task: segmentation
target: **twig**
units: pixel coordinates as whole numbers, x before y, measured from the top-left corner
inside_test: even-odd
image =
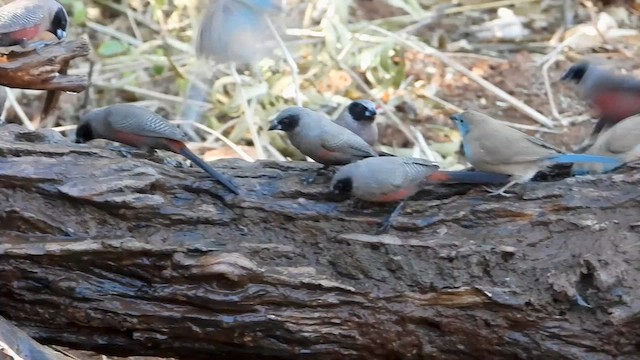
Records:
[[[371,25],[372,29],[395,39],[403,44],[423,53],[437,58],[448,66],[468,77],[487,90],[511,104],[514,108],[527,115],[539,123],[550,128],[554,126],[554,122],[550,121],[547,117],[530,107],[523,102],[504,91],[483,78],[475,74],[459,63],[438,50],[427,45],[416,41],[412,41],[377,26]]]
[[[240,98],[240,103],[243,110],[244,116],[246,121],[259,159],[265,159],[264,149],[262,147],[262,143],[258,134],[254,119],[253,112],[249,105],[242,86],[242,81],[237,71],[235,63],[230,63],[230,68],[232,76],[236,82],[237,92]]]
[[[300,89],[300,83],[298,75],[299,71],[296,63],[291,54],[288,50],[286,45],[280,36],[277,30],[268,15],[265,14],[264,17],[272,33],[281,49],[286,60],[289,66],[291,71],[291,75],[294,85],[294,91],[296,99],[296,106],[302,106],[302,95]]]
[[[35,126],[31,122],[28,117],[25,113],[15,97],[12,90],[6,87],[7,93],[7,99],[12,107],[15,109],[16,113],[22,122],[25,127],[30,130],[35,130]]]
[[[20,356],[5,343],[1,341],[0,342],[0,351],[1,351],[12,358],[12,360],[25,360]]]
[[[425,155],[427,159],[431,161],[436,162],[436,158],[433,153],[430,149],[424,137],[420,131],[415,127],[411,125],[411,130],[413,130],[416,135],[417,140],[417,144],[422,151]]]
[[[222,141],[238,154],[245,160],[251,162],[256,161],[243,150],[229,139],[223,135],[219,132],[212,129],[202,124],[194,122],[187,120],[172,120],[171,123],[178,124],[190,124],[214,136]]]
[[[115,38],[131,45],[135,47],[140,47],[143,43],[143,42],[131,36],[118,31],[114,29],[94,22],[87,19],[86,25],[91,29],[111,36]]]

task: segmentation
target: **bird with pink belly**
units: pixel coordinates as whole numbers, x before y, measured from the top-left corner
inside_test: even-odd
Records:
[[[39,47],[65,38],[68,24],[68,16],[63,6],[55,0],[16,0],[0,7],[0,45],[5,47],[17,45]]]
[[[330,188],[334,194],[349,194],[360,200],[382,203],[399,203],[390,215],[384,219],[377,231],[378,234],[385,232],[391,227],[393,218],[399,214],[406,200],[420,190],[427,181],[428,177],[440,168],[437,164],[427,160],[416,158],[390,157],[371,157],[342,167],[332,178]]]
[[[104,139],[114,141],[146,151],[153,149],[165,150],[182,155],[201,168],[235,194],[239,194],[239,189],[228,178],[217,171],[191,151],[184,143],[186,137],[183,132],[156,113],[138,106],[127,104],[116,104],[91,111],[80,118],[80,124],[76,131],[76,143],[84,143],[94,139]]]
[[[596,111],[599,119],[587,141],[586,147],[593,143],[601,132],[630,116],[640,113],[640,79],[627,75],[618,75],[598,65],[581,62],[570,67],[560,80],[575,82],[578,86],[579,93]]]

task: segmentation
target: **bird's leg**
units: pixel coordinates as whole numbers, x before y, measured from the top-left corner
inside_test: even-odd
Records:
[[[506,197],[510,197],[514,195],[513,194],[509,194],[505,192],[507,189],[514,185],[518,183],[518,181],[517,180],[513,180],[501,188],[497,190],[489,188],[490,187],[484,187],[488,192],[489,190],[489,196],[501,195]]]
[[[399,215],[405,203],[406,199],[405,199],[398,204],[389,216],[386,217],[383,221],[380,226],[374,234],[379,235],[385,233],[391,228],[393,220],[397,215]]]

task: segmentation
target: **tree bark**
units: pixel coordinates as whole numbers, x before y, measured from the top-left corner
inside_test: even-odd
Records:
[[[89,55],[90,49],[87,39],[82,39],[71,41],[64,41],[37,49],[27,49],[21,50],[20,45],[9,48],[3,48],[0,59],[0,85],[15,88],[75,92],[80,92],[86,89],[88,82],[87,78],[83,76],[69,75],[64,74],[65,70],[60,75],[60,70],[66,68],[71,60]]]
[[[409,202],[388,235],[371,235],[391,207],[372,205],[358,210],[350,200],[329,199],[326,178],[320,177],[314,186],[305,186],[300,179],[319,166],[312,163],[216,161],[213,166],[234,177],[246,194],[235,197],[197,168],[181,168],[137,156],[130,158],[93,146],[71,144],[53,131],[30,132],[16,125],[0,127],[0,233],[0,312],[40,342],[122,356],[140,354],[197,359],[387,359],[638,359],[640,351],[638,244],[640,172],[526,184],[514,198],[490,198],[483,189],[466,186],[430,186]]]

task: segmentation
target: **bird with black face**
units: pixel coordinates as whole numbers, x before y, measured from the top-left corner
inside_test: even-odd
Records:
[[[640,79],[627,75],[618,75],[600,66],[586,62],[580,62],[570,67],[568,71],[561,77],[561,81],[573,82],[577,84],[580,96],[588,102],[596,111],[599,118],[587,142],[586,147],[593,143],[601,132],[621,121],[640,112]]]
[[[65,38],[68,24],[68,16],[63,6],[55,0],[15,0],[0,8],[0,46],[8,46],[21,45],[25,47],[32,47],[37,48]]]
[[[350,130],[358,135],[370,145],[373,146],[378,142],[378,130],[377,126],[374,122],[377,114],[376,106],[375,103],[369,100],[357,100],[350,103],[338,116],[335,121],[338,124]]]
[[[129,104],[115,104],[106,107],[93,110],[81,116],[79,125],[76,130],[76,143],[84,143],[96,139],[104,139],[121,143],[146,151],[157,149],[169,151],[184,156],[206,172],[232,192],[236,194],[240,193],[239,188],[227,177],[214,169],[207,163],[192,152],[185,144],[186,136],[181,130],[156,113],[144,108]]]
[[[417,192],[429,181],[429,177],[440,168],[436,163],[424,159],[397,157],[374,157],[358,161],[343,167],[333,176],[330,187],[333,194],[351,195],[360,200],[369,202],[382,203],[398,203],[392,213],[386,217],[377,231],[378,234],[385,232],[390,228],[393,218],[399,214],[405,201]]]
[[[378,153],[360,137],[351,131],[335,123],[322,113],[303,107],[294,106],[282,110],[273,121],[268,129],[270,131],[276,130],[285,131],[292,145],[302,153],[317,162],[324,165],[323,170],[332,165],[345,165],[369,157],[377,157]],[[315,176],[307,178],[305,182],[312,182]]]

